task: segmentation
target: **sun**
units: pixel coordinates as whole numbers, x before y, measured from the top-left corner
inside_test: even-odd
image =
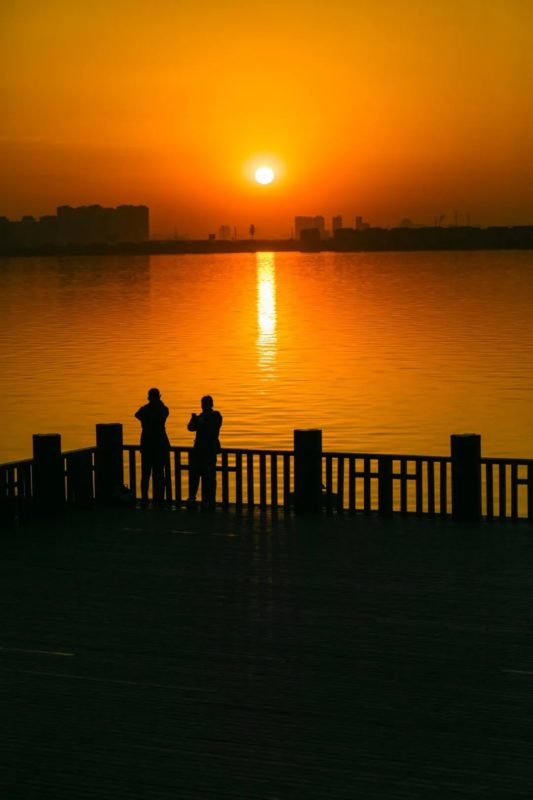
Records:
[[[273,169],[267,166],[261,166],[256,169],[254,174],[256,182],[265,185],[269,184],[273,181],[275,176]]]

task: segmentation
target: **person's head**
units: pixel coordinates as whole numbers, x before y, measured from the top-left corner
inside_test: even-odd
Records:
[[[201,407],[203,411],[209,411],[213,409],[214,403],[212,396],[208,395],[201,397]]]
[[[156,388],[150,388],[148,392],[148,399],[151,403],[160,399],[160,391]]]

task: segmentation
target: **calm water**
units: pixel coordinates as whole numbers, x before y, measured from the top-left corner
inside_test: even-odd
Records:
[[[533,457],[533,252],[479,252],[467,253],[307,254],[271,253],[206,256],[0,259],[0,345],[2,368],[0,462],[30,456],[32,433],[61,432],[65,450],[94,444],[96,422],[123,422],[126,442],[138,442],[139,432],[133,413],[144,402],[148,387],[158,385],[171,411],[168,428],[173,444],[188,444],[192,439],[185,426],[201,395],[211,393],[224,416],[223,445],[291,448],[294,427],[322,427],[325,450],[436,454],[448,453],[450,433],[475,432],[482,434],[484,454]]]

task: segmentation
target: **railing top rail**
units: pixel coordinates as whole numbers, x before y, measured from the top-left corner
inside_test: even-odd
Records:
[[[324,451],[322,455],[328,457],[357,458],[359,459],[364,458],[377,459],[388,458],[394,460],[425,461],[444,462],[451,462],[451,456],[433,455],[391,454],[387,453],[371,453],[349,452]]]
[[[444,455],[427,455],[384,453],[352,452],[340,451],[323,451],[323,457],[334,458],[379,459],[387,458],[400,461],[432,461],[438,463],[447,463],[451,462],[451,457]],[[294,451],[287,449],[271,449],[253,448],[223,447],[221,452],[245,455],[254,454],[294,456]],[[502,465],[533,466],[533,458],[481,456],[481,463],[487,465]],[[0,464],[0,469],[8,469],[31,465],[34,458],[28,458]],[[82,453],[93,453],[97,450],[95,446],[80,448],[62,452],[62,456],[66,457]],[[171,445],[171,452],[189,452],[193,449],[192,445]],[[140,451],[140,444],[123,444],[123,451]]]
[[[510,457],[482,457],[480,462],[484,464],[507,465],[515,465],[528,466],[533,465],[533,459]]]
[[[276,455],[294,455],[294,450],[276,449],[248,448],[228,447],[222,447],[221,453],[241,454],[244,455],[253,454]],[[193,450],[193,445],[171,445],[170,450],[172,452],[189,452]],[[133,445],[129,444],[124,444],[122,448],[126,451],[140,451],[140,445],[138,444]]]
[[[28,458],[30,459],[26,459],[0,464],[0,469],[6,469],[23,466],[30,465],[33,463],[33,458]]]
[[[342,458],[367,458],[374,459],[389,458],[394,460],[425,461],[431,461],[439,463],[447,463],[451,461],[451,455],[408,454],[336,451],[326,450],[321,454],[325,457]],[[281,448],[277,449],[223,447],[221,452],[240,454],[293,455],[295,451]],[[512,457],[487,457],[483,456],[480,462],[488,464],[507,464],[526,465],[533,464],[533,459]],[[193,449],[193,445],[171,445],[171,451],[188,452]],[[123,449],[127,451],[140,451],[140,444],[124,444]]]
[[[369,458],[373,459],[388,458],[399,460],[447,462],[451,462],[451,457],[444,455],[426,455],[354,452],[339,451],[322,451],[322,457],[345,458]],[[246,455],[251,454],[280,455],[294,455],[294,450],[284,449],[243,448],[237,447],[223,447],[221,452]],[[170,452],[189,452],[193,450],[193,445],[171,445]],[[140,451],[140,444],[124,444],[122,448],[126,451]],[[506,459],[507,463],[511,460]]]

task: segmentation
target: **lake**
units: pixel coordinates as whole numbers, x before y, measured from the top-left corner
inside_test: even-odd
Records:
[[[322,428],[324,450],[441,455],[448,453],[450,433],[481,433],[483,455],[533,457],[533,251],[480,251],[476,252],[358,253],[269,253],[221,255],[16,258],[0,260],[0,346],[2,369],[0,463],[31,456],[32,433],[61,432],[64,450],[94,445],[96,422],[123,422],[126,443],[139,442],[139,425],[133,416],[151,386],[157,386],[171,411],[167,427],[172,444],[192,443],[186,425],[203,394],[211,393],[224,417],[221,440],[226,446],[291,448],[294,428]]]

